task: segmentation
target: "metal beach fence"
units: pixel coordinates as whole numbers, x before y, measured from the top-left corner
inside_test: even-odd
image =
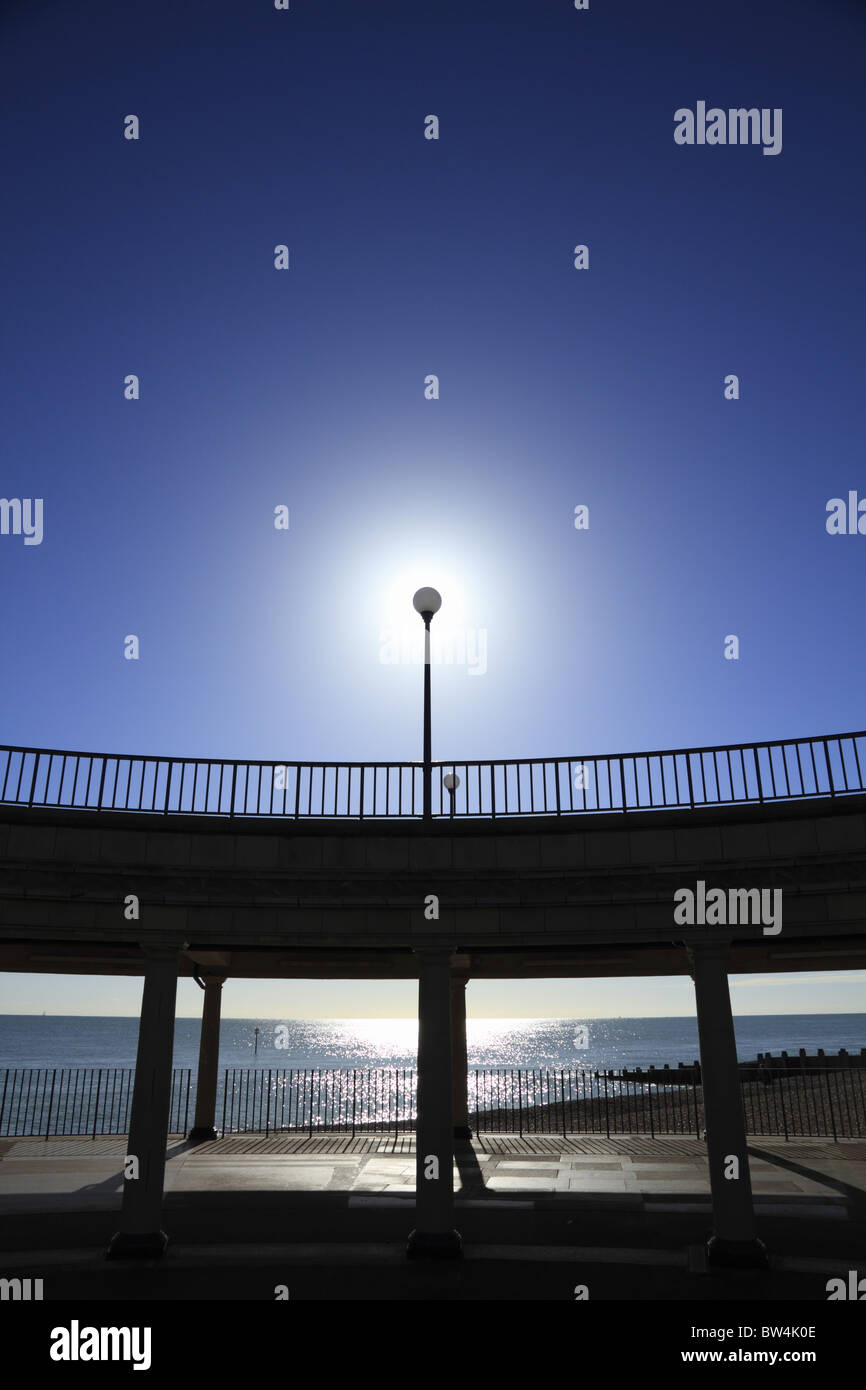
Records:
[[[499,1068],[471,1068],[467,1075],[468,1119],[474,1134],[558,1135],[702,1135],[705,1124],[700,1068],[622,1071],[563,1068]],[[215,1124],[222,1134],[412,1134],[417,1118],[417,1071],[413,1068],[225,1068],[218,1088]],[[0,1138],[121,1135],[128,1132],[134,1077],[133,1068],[0,1069]],[[746,1132],[760,1136],[866,1137],[866,1068],[854,1066],[762,1066],[739,1071]],[[172,1072],[169,1132],[187,1134],[195,1107],[195,1081],[189,1067]]]

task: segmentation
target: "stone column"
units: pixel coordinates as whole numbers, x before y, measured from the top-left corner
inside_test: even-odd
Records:
[[[407,1254],[413,1256],[452,1258],[462,1255],[462,1240],[454,1225],[452,1081],[451,1048],[451,987],[450,952],[446,950],[419,950],[419,1021],[416,1149],[416,1226],[409,1236]]]
[[[714,1232],[706,1247],[710,1264],[731,1267],[761,1267],[767,1264],[767,1249],[756,1235],[734,1028],[727,974],[728,944],[695,945],[689,950],[696,995],[701,1068],[713,1210]]]
[[[119,1231],[112,1237],[107,1253],[108,1258],[135,1257],[151,1258],[163,1255],[168,1239],[161,1227],[164,1177],[170,1105],[175,1010],[179,953],[176,948],[146,948],[146,959],[127,1157],[124,1163],[124,1189]],[[133,1158],[137,1165],[137,1176],[126,1174]]]
[[[205,984],[198,1067],[194,1126],[189,1135],[190,1141],[194,1143],[216,1139],[215,1114],[219,1053],[220,1031],[221,991],[226,976],[203,976]]]
[[[468,1118],[467,1075],[466,1002],[465,993],[469,975],[451,971],[451,1012],[453,1136],[458,1140],[469,1140],[472,1134]]]

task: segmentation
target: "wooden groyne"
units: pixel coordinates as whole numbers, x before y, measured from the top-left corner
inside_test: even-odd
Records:
[[[824,1049],[818,1049],[816,1054],[811,1055],[801,1048],[796,1057],[783,1050],[778,1057],[770,1053],[757,1053],[757,1059],[740,1061],[739,1068],[741,1073],[755,1072],[766,1075],[787,1070],[797,1071],[866,1068],[866,1048],[861,1048],[860,1053],[850,1053],[842,1047],[837,1054],[825,1054]],[[696,1059],[691,1063],[679,1063],[674,1069],[667,1064],[661,1067],[652,1066],[616,1072],[609,1070],[602,1074],[622,1080],[672,1086],[700,1083],[701,1075],[700,1061]]]

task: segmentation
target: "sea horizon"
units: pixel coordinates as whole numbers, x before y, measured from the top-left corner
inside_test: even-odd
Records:
[[[688,1064],[699,1057],[697,1021],[693,1015],[623,1016],[599,1018],[471,1018],[467,1020],[468,1064],[470,1068],[533,1068],[609,1069]],[[417,1055],[417,1017],[292,1019],[291,1018],[222,1018],[219,1067],[294,1068],[365,1068],[414,1067]],[[127,1015],[66,1015],[46,1014],[0,1014],[0,1068],[135,1067],[139,1018]],[[759,1052],[817,1053],[858,1052],[866,1046],[866,1013],[734,1015],[738,1058],[752,1061]],[[201,1019],[179,1016],[175,1021],[174,1067],[197,1068]]]

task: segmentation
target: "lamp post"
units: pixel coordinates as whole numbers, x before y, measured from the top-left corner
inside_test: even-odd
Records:
[[[438,941],[416,950],[419,977],[416,1148],[416,1225],[409,1237],[406,1255],[458,1259],[462,1253],[462,1239],[454,1227],[453,1159],[453,1100],[451,970],[452,948],[445,942]],[[423,816],[426,822],[432,819],[431,692],[430,622],[441,606],[441,597],[436,590],[426,586],[415,593],[412,603],[425,625],[424,688]]]
[[[449,795],[450,803],[450,812],[452,819],[454,814],[454,808],[455,794],[460,784],[460,778],[455,772],[450,772],[444,778],[444,785]]]
[[[430,639],[430,621],[441,606],[441,597],[437,591],[430,587],[423,587],[416,592],[413,598],[413,606],[423,619],[425,628],[424,675],[424,730],[423,761],[423,817],[429,820],[432,816],[431,696],[430,673],[431,656]]]

